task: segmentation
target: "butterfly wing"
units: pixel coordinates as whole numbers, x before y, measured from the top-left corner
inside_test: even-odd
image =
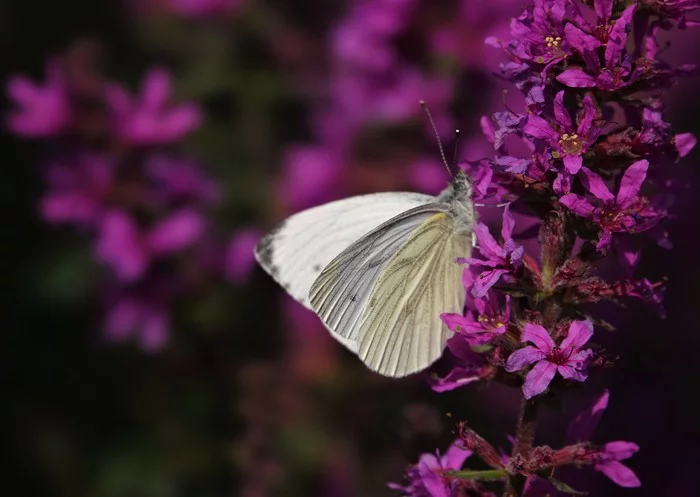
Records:
[[[435,200],[432,196],[406,192],[389,192],[358,196],[336,201],[306,210],[294,215],[282,222],[268,234],[260,240],[255,250],[256,259],[263,268],[268,273],[296,300],[313,311],[308,298],[310,289],[314,281],[330,261],[350,245],[377,226],[407,210],[417,206],[429,203]],[[356,352],[356,346],[346,340],[333,335],[352,350]]]
[[[447,212],[447,204],[432,203],[419,206],[401,213],[375,228],[345,249],[327,265],[312,285],[309,294],[312,308],[317,313],[329,330],[346,339],[356,341],[358,337],[358,324],[376,282],[392,258],[406,243],[420,226],[435,214]]]
[[[358,355],[369,368],[383,375],[398,377],[408,375],[426,368],[440,357],[450,334],[439,318],[442,312],[461,313],[466,295],[461,281],[463,268],[454,262],[457,257],[468,257],[471,252],[471,230],[458,229],[456,217],[443,209],[421,223],[406,242],[391,258],[373,287],[359,323],[357,333]]]

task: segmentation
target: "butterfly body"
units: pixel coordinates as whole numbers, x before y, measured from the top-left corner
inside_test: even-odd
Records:
[[[457,257],[468,257],[471,252],[475,215],[469,180],[461,171],[438,197],[414,193],[396,192],[365,195],[334,202],[307,210],[290,217],[262,239],[256,248],[256,256],[261,266],[298,301],[315,312],[335,337],[359,356],[368,367],[386,376],[404,376],[424,369],[439,358],[450,333],[438,318],[441,312],[461,312],[466,298],[461,279],[463,268],[454,262]]]

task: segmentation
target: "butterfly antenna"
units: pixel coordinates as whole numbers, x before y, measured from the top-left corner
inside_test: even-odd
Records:
[[[453,176],[452,172],[447,162],[443,147],[434,121],[425,101],[421,99],[420,104],[426,114],[428,118],[436,138],[440,154],[443,164],[447,170],[451,178]]]
[[[456,169],[457,165],[457,163],[458,147],[461,135],[459,129],[455,129],[455,140],[453,157],[452,166],[452,170]]]

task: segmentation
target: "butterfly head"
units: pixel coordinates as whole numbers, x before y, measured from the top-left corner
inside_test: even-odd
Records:
[[[462,202],[467,201],[471,202],[472,190],[473,188],[471,180],[462,169],[459,169],[457,173],[453,178],[450,184],[438,197],[439,201],[447,202],[456,201]]]

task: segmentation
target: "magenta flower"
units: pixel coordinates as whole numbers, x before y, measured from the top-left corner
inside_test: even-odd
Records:
[[[455,313],[444,313],[439,316],[444,324],[452,331],[462,336],[465,340],[473,345],[487,343],[494,337],[505,333],[510,319],[510,295],[505,295],[505,303],[502,307],[498,294],[490,290],[485,298],[468,299],[467,304],[469,308],[464,315]],[[475,279],[468,268],[464,271],[463,282],[464,286],[467,290],[472,288]]]
[[[152,259],[157,256],[170,254],[183,250],[195,243],[204,232],[205,221],[197,212],[183,209],[160,221],[147,231],[143,231],[129,215],[122,211],[114,210],[108,212],[102,217],[99,235],[95,248],[97,258],[112,268],[118,278],[123,281],[132,282],[142,277],[146,271]]]
[[[193,104],[182,104],[172,107],[167,104],[171,96],[171,83],[170,76],[166,70],[157,68],[149,71],[143,82],[140,95],[136,99],[132,98],[126,90],[117,84],[109,85],[106,89],[105,98],[114,115],[114,124],[119,135],[130,144],[142,146],[168,144],[179,140],[194,130],[200,125],[202,118],[199,108]]]
[[[7,126],[14,133],[21,136],[36,138],[43,138],[52,136],[62,132],[70,125],[72,117],[72,107],[63,72],[57,61],[50,61],[46,67],[46,81],[43,85],[34,82],[23,76],[14,76],[7,82],[7,91],[9,98],[15,105],[15,109],[10,114],[7,120]]]
[[[511,21],[511,34],[515,40],[506,48],[518,59],[548,65],[553,64],[563,59],[570,54],[570,49],[565,39],[564,26],[564,17],[566,10],[566,0],[535,0],[533,8],[525,12],[519,17]]]
[[[604,64],[601,68],[599,57],[591,48],[595,48],[582,39],[579,47],[586,63],[586,69],[579,67],[572,67],[565,70],[555,78],[559,82],[573,88],[591,88],[595,87],[607,91],[613,91],[628,86],[637,80],[640,74],[640,69],[633,69],[631,56],[624,51],[628,32],[631,28],[632,20],[636,5],[636,4],[627,7],[607,32],[607,24],[602,31],[594,27],[594,32],[605,41]],[[609,10],[599,2],[596,11],[605,16]]]
[[[601,447],[590,450],[583,458],[584,462],[592,463],[595,470],[600,471],[617,484],[623,487],[639,487],[641,483],[633,471],[619,462],[629,458],[639,450],[639,446],[631,442],[621,441],[614,441],[606,444]],[[602,395],[595,400],[591,407],[579,413],[569,426],[567,438],[571,443],[586,441],[591,437],[608,405],[609,397],[609,392],[605,391]]]
[[[584,172],[588,190],[603,203],[599,208],[580,195],[572,194],[564,195],[559,201],[576,214],[592,221],[600,226],[601,234],[596,247],[601,250],[610,246],[613,232],[636,233],[650,229],[658,223],[664,216],[663,212],[658,212],[650,206],[647,199],[639,196],[639,191],[647,173],[648,161],[642,160],[634,163],[626,170],[622,178],[617,196],[613,196],[599,176],[584,168]]]
[[[115,303],[106,314],[104,329],[107,338],[111,341],[122,341],[135,337],[143,350],[153,352],[161,349],[167,342],[170,324],[166,309],[162,306],[149,300],[136,298],[132,296],[126,296]]]
[[[145,165],[148,177],[152,184],[152,191],[151,196],[157,204],[166,205],[181,205],[185,203],[190,203],[210,205],[216,204],[221,199],[221,190],[218,184],[208,176],[201,166],[192,161],[161,155],[154,155],[147,159]]]
[[[519,371],[534,363],[533,367],[527,374],[523,388],[523,394],[528,399],[540,394],[545,391],[557,372],[565,379],[583,382],[587,377],[585,370],[588,360],[593,355],[591,350],[580,350],[588,341],[593,334],[593,326],[591,321],[572,321],[567,335],[558,347],[545,329],[539,325],[529,323],[524,326],[521,339],[523,343],[530,342],[535,346],[527,346],[512,353],[508,359],[505,368],[509,372]]]
[[[597,112],[591,97],[587,95],[582,101],[583,109],[577,119],[577,127],[574,126],[568,111],[564,105],[564,90],[556,94],[554,101],[554,122],[548,121],[534,114],[530,114],[522,131],[530,136],[544,141],[547,146],[551,147],[553,157],[557,158],[561,157],[567,171],[571,174],[576,174],[581,168],[583,163],[582,156],[596,140],[599,135],[599,129],[593,125]]]
[[[239,9],[246,0],[165,0],[171,8],[181,14],[194,17],[197,17],[231,13]]]
[[[57,162],[49,165],[46,174],[47,192],[42,196],[39,208],[42,218],[49,223],[62,224],[70,223],[83,227],[92,227],[101,217],[114,181],[114,165],[100,158],[91,156],[86,156],[72,159],[74,163]]]
[[[501,234],[503,241],[503,246],[494,239],[486,225],[479,222],[474,229],[477,239],[479,252],[483,259],[473,258],[461,259],[457,261],[471,265],[490,268],[482,272],[477,276],[471,289],[472,296],[476,298],[483,298],[490,288],[494,285],[504,276],[513,273],[522,263],[524,251],[522,246],[516,245],[512,237],[515,221],[509,211],[509,207],[505,207],[503,214],[503,220]]]
[[[451,483],[441,472],[461,469],[464,461],[473,453],[464,448],[461,440],[456,440],[449,448],[444,455],[427,453],[421,455],[417,464],[409,469],[407,475],[408,483],[405,487],[394,483],[388,483],[389,488],[402,492],[402,496],[409,497],[451,497],[457,494],[453,484],[459,484],[458,480]]]
[[[241,284],[245,283],[255,266],[254,248],[261,237],[260,231],[254,227],[240,230],[233,235],[226,249],[225,260],[225,272],[228,279],[235,284]]]

